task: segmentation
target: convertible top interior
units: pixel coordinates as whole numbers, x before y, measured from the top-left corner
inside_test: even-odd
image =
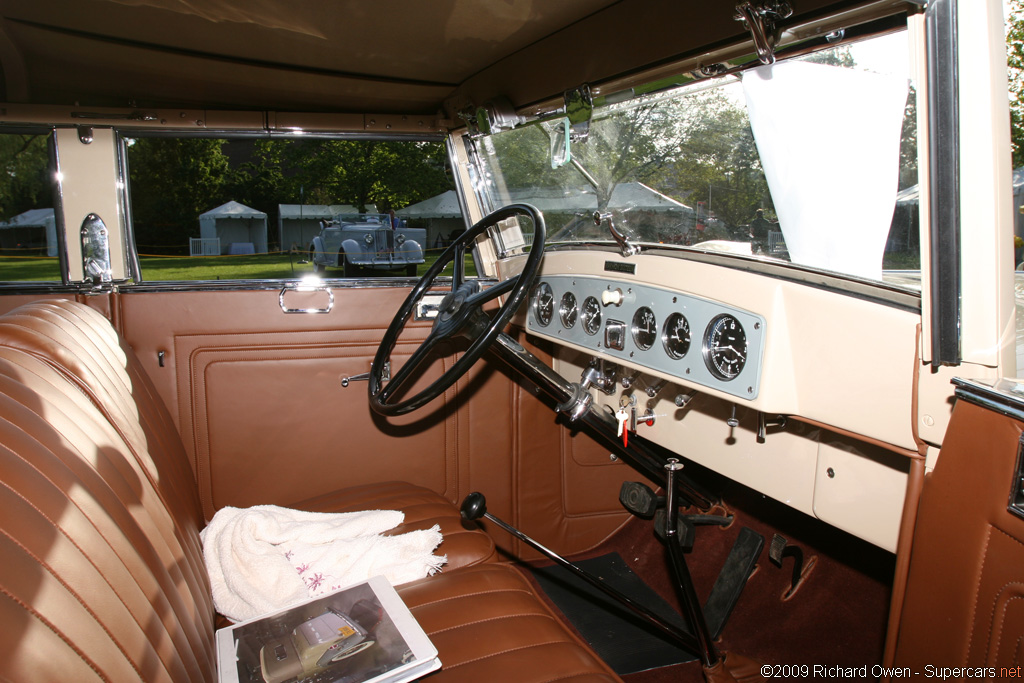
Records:
[[[273,505],[321,513],[397,509],[406,516],[390,533],[439,528],[442,571],[396,588],[440,653],[439,681],[713,681],[791,678],[1005,677],[1024,666],[1024,491],[1024,386],[1015,380],[1024,348],[1014,264],[1024,262],[1024,186],[1011,171],[1004,6],[1000,0],[558,0],[465,0],[295,3],[282,0],[5,0],[0,7],[0,543],[1,680],[361,682],[374,673],[375,652],[295,664],[294,678],[275,678],[258,654],[218,649],[215,629],[228,621],[215,602],[200,533],[220,509]],[[281,623],[261,643],[293,637]]]

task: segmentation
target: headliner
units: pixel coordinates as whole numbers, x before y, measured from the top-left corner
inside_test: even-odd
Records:
[[[462,107],[504,94],[517,106],[527,106],[585,82],[595,82],[748,38],[729,1],[671,0],[322,0],[4,0],[0,12],[0,65],[3,69],[2,96],[7,103],[127,107],[179,107],[317,112],[400,113],[452,116]],[[864,3],[799,0],[795,20],[829,8]]]

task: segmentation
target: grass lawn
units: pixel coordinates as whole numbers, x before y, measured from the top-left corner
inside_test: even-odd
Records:
[[[313,273],[312,265],[301,256],[284,253],[210,257],[140,257],[143,279],[149,281],[268,279],[281,279],[298,278]],[[60,281],[60,269],[57,258],[33,258],[0,256],[0,281]],[[358,274],[362,277],[404,276],[404,271],[390,271],[365,269]],[[417,274],[421,276],[437,258],[441,252],[429,251],[426,256],[426,262],[418,266]],[[475,276],[476,272],[470,256],[466,258],[467,275]],[[341,269],[329,269],[323,274],[329,277],[341,277]],[[450,275],[450,267],[443,273]]]

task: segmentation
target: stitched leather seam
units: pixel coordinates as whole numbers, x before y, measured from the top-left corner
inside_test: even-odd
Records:
[[[1015,585],[1021,585],[1020,581],[1008,581],[996,592],[996,599],[993,603],[989,631],[989,640],[990,644],[995,633],[996,621],[996,606],[998,602],[998,598],[1005,592],[1008,587]],[[990,530],[994,529],[1010,540],[1020,545],[1024,545],[1021,541],[1002,530],[989,524]],[[1004,603],[1002,611],[1004,617],[1011,601],[1024,599],[1024,595],[1011,598]],[[994,652],[998,654],[1000,648],[1003,631],[1001,628],[995,642],[995,648]]]
[[[591,676],[595,675],[595,671],[581,671],[576,673],[568,674],[541,682],[536,683],[555,683],[553,682],[574,678],[580,676]],[[612,677],[601,671],[600,673],[610,680],[612,680]]]
[[[502,593],[520,593],[532,595],[530,591],[523,589],[516,589],[510,588],[504,589],[482,591],[457,595],[419,604],[410,609],[415,611],[424,607],[438,604],[454,600],[458,600],[478,596]]]
[[[526,650],[537,647],[542,647],[546,645],[553,645],[564,644],[566,641],[546,641],[548,642],[536,643],[514,648],[510,648],[502,651],[488,654],[480,657],[444,667],[449,670],[465,665],[506,654],[518,651]]]
[[[549,615],[538,613],[532,613],[528,614],[523,614],[503,615],[465,623],[443,629],[429,632],[431,636],[468,627],[491,622],[509,619],[532,617],[542,618],[554,621],[554,618]]]
[[[966,665],[974,640],[974,633],[976,622],[978,600],[981,588],[981,580],[984,574],[984,570],[988,557],[988,550],[991,539],[991,531],[995,528],[990,524],[988,524],[984,544],[982,550],[982,561],[975,580],[975,586],[974,595],[971,605],[971,613],[969,618],[970,628],[968,634],[966,651],[962,652],[962,663]]]
[[[29,605],[25,603],[12,594],[4,587],[0,585],[0,591],[9,598],[35,617],[39,621],[47,627],[73,651],[78,655],[80,659],[104,681],[111,680],[105,676],[90,659],[86,657],[85,653],[77,647],[70,641],[50,622]],[[141,679],[141,674],[132,662],[132,666]]]
[[[1024,596],[1018,595],[1008,599],[1003,603],[1001,616],[1004,618],[1012,602],[1016,600],[1024,600]],[[1000,628],[997,636],[995,642],[994,654],[998,655],[1000,649],[1002,636],[1006,628]],[[1000,590],[999,595],[1008,587],[1012,585],[1022,585],[1018,582],[1009,582]],[[995,633],[995,614],[993,614],[993,620],[990,629],[990,633]]]
[[[96,566],[92,559],[66,532],[64,528],[57,524],[31,501],[27,499],[19,492],[13,489],[5,482],[0,483],[6,488],[21,499],[34,510],[71,544],[104,580],[107,585],[133,619],[141,631],[145,632],[145,629],[128,607],[118,590],[109,580],[105,573]],[[5,531],[0,531],[43,567],[71,594],[94,619],[115,644],[129,662],[132,661],[128,654],[102,621],[97,616],[66,583],[60,576],[53,572],[49,564],[34,554],[18,540]],[[47,476],[46,480],[53,484]]]

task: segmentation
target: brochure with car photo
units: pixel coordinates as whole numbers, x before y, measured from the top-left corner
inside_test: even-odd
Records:
[[[289,608],[221,629],[217,633],[217,646],[219,681],[227,683],[405,683],[440,668],[437,651],[387,579],[378,576],[361,583]]]

